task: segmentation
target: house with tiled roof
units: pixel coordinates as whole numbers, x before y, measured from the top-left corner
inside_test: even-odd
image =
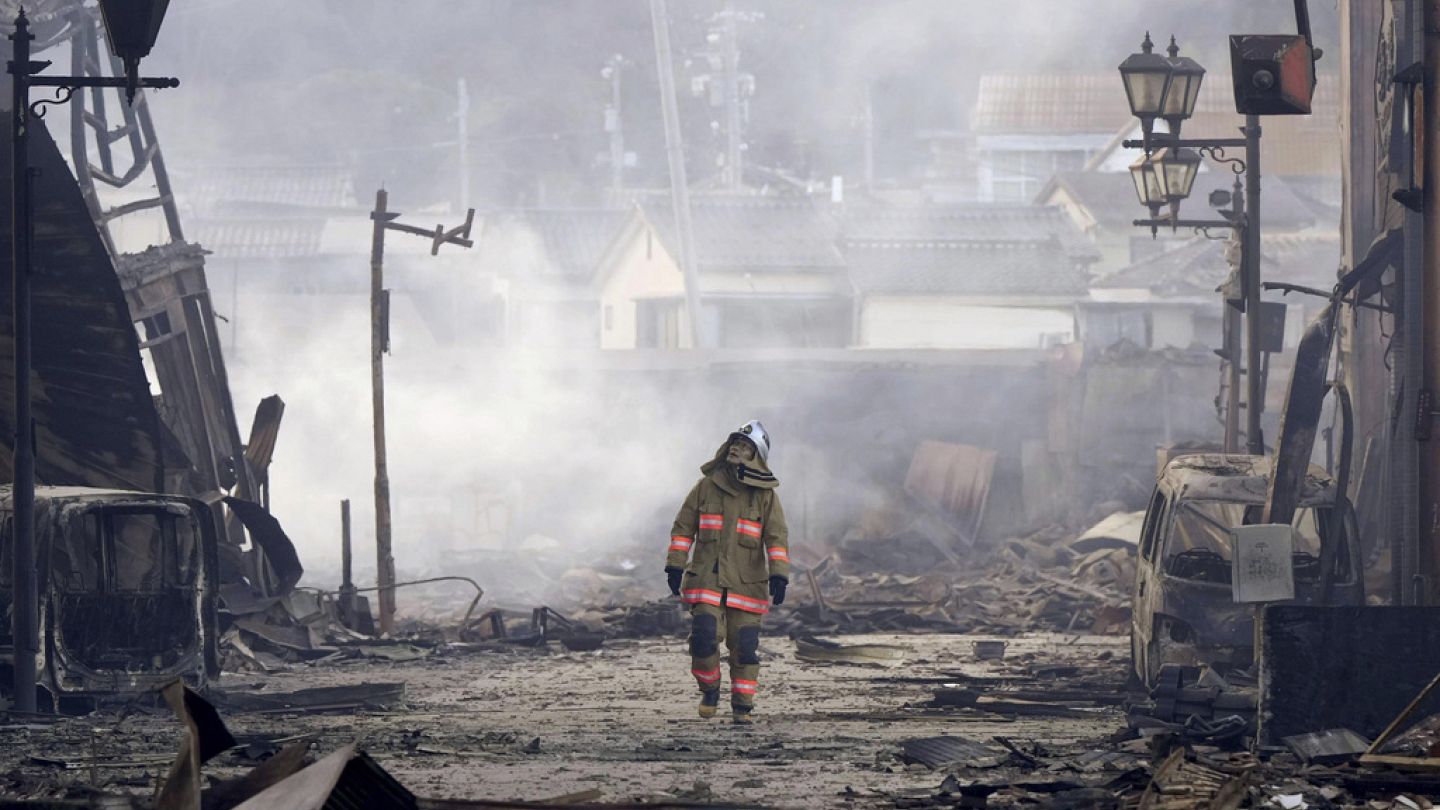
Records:
[[[1196,236],[1165,251],[1140,260],[1092,284],[1088,298],[1078,307],[1081,338],[1086,345],[1104,349],[1124,340],[1147,349],[1192,348],[1209,350],[1222,348],[1222,289],[1233,299],[1240,295],[1234,264],[1239,248],[1229,239],[1212,239]],[[1262,234],[1261,279],[1326,291],[1334,286],[1341,257],[1338,231],[1316,230],[1303,232]],[[1286,305],[1284,347],[1294,348],[1306,323],[1325,305],[1326,299],[1316,296],[1272,290],[1263,292],[1263,300]]]
[[[1107,147],[1131,117],[1117,73],[1098,75],[1074,74],[989,74],[981,77],[977,98],[970,120],[974,139],[977,196],[980,201],[1030,203],[1055,173],[1081,170]]]
[[[1129,172],[1089,171],[1056,173],[1037,196],[1037,203],[1061,210],[1095,247],[1099,257],[1093,268],[1096,275],[1102,277],[1190,241],[1195,235],[1190,231],[1161,229],[1156,233],[1133,225],[1135,220],[1149,218],[1149,211],[1139,205]],[[1330,218],[1334,210],[1297,194],[1286,179],[1266,176],[1262,192],[1264,231],[1275,233],[1292,233],[1335,224]],[[1229,171],[1208,170],[1198,173],[1190,198],[1182,204],[1182,215],[1195,218],[1219,219],[1218,214],[1206,204],[1213,192],[1233,192],[1234,177]]]
[[[1047,202],[1038,196],[1054,174],[1085,170],[1124,173],[1138,154],[1120,147],[1123,140],[1139,138],[1139,123],[1130,113],[1117,72],[1097,74],[993,74],[982,76],[970,123],[974,139],[978,197],[981,201]],[[1331,73],[1319,76],[1310,116],[1267,116],[1263,122],[1262,161],[1266,177],[1294,178],[1317,199],[1338,196],[1340,172],[1339,113],[1339,77]],[[1182,135],[1197,138],[1238,137],[1243,118],[1235,110],[1230,75],[1211,73],[1204,78],[1194,115],[1183,126]]]
[[[186,239],[207,249],[206,271],[220,316],[233,319],[265,319],[278,325],[302,324],[345,310],[368,318],[370,289],[369,257],[373,231],[370,211],[374,196],[356,193],[353,166],[302,166],[261,163],[248,165],[191,165],[171,172]],[[393,238],[386,243],[385,286],[390,292],[390,321],[408,325],[391,330],[397,347],[408,341],[427,341],[431,345],[491,346],[499,341],[497,303],[490,276],[476,271],[474,251],[448,250],[432,257],[427,239]],[[457,219],[451,211],[424,212],[392,197],[391,206],[404,212],[405,221],[430,225]]]
[[[1088,293],[1088,265],[1098,257],[1095,249],[1057,207],[974,205],[909,207],[862,206],[846,208],[840,239],[856,300],[855,346],[859,348],[970,349],[1040,348],[1073,341],[1075,304]]]
[[[609,209],[526,209],[495,212],[482,217],[477,248],[480,271],[496,278],[496,290],[503,303],[503,339],[504,345],[555,348],[592,349],[598,345],[600,334],[599,303],[592,284],[601,256],[624,222],[626,211]]]
[[[696,196],[691,203],[698,280],[699,330],[705,345],[721,348],[837,348],[850,345],[852,326],[852,297],[844,260],[837,243],[839,221],[828,204],[811,199],[743,196]],[[679,244],[672,207],[665,203],[645,202],[634,206],[600,259],[594,283],[600,307],[600,346],[607,349],[652,348],[691,348],[690,331],[685,310],[686,285],[679,261]]]

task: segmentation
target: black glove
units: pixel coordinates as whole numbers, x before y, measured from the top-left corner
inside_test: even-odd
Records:
[[[787,577],[775,575],[769,576],[769,587],[772,603],[777,606],[783,604],[788,583]]]
[[[678,567],[667,566],[664,570],[667,576],[668,585],[672,595],[680,595],[680,587],[684,570]]]

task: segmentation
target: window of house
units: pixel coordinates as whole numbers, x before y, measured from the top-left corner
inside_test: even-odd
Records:
[[[1026,150],[998,151],[988,153],[988,186],[992,201],[1000,202],[1031,203],[1054,175],[1059,172],[1077,171],[1083,169],[1092,153],[1086,150],[1035,151]]]

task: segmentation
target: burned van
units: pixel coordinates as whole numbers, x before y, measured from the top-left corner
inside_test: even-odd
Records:
[[[35,546],[38,575],[38,683],[55,706],[68,699],[120,697],[151,691],[180,676],[198,687],[219,672],[216,645],[217,549],[212,514],[202,502],[177,496],[72,487],[38,487],[35,496]],[[10,486],[0,487],[0,615],[9,615],[12,600],[13,502]],[[9,670],[15,652],[8,619],[0,630],[0,666]]]
[[[1161,664],[1210,664],[1222,669],[1249,667],[1254,655],[1254,607],[1232,601],[1232,528],[1260,522],[1268,491],[1271,462],[1268,458],[1236,454],[1195,454],[1172,459],[1159,476],[1142,526],[1133,598],[1131,642],[1134,674],[1147,686],[1153,685]],[[1291,525],[1295,528],[1293,562],[1295,597],[1291,604],[1324,605],[1362,605],[1364,597],[1355,517],[1352,506],[1321,467],[1310,466]]]

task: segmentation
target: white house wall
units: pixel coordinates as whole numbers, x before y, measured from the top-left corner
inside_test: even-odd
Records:
[[[1003,349],[1040,348],[1045,345],[1074,341],[1074,310],[1068,306],[1049,308],[1032,308],[986,305],[952,299],[929,297],[889,298],[870,299],[862,305],[858,346],[862,348],[971,349]]]
[[[613,270],[607,273],[602,269],[605,279],[600,296],[600,344],[602,349],[634,349],[638,343],[637,300],[684,297],[684,279],[677,262],[665,251],[659,239],[641,229],[613,258]],[[689,348],[689,329],[682,309],[680,332],[681,348]]]
[[[1158,349],[1170,347],[1177,348],[1188,348],[1195,343],[1195,326],[1192,308],[1187,307],[1156,307],[1151,314],[1152,348]]]

